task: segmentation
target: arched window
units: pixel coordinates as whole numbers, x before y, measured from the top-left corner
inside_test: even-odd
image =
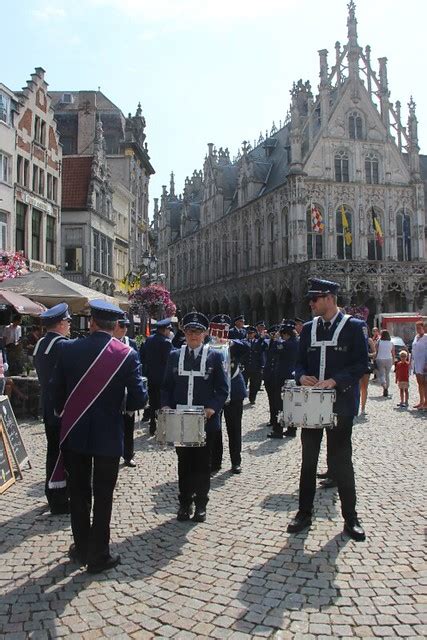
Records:
[[[352,211],[345,205],[340,205],[336,211],[336,228],[337,250],[337,255],[338,259],[352,259],[353,255],[352,249],[353,245],[352,222]]]
[[[255,228],[255,249],[256,263],[257,267],[261,268],[262,266],[262,233],[261,226],[260,222],[257,222]]]
[[[378,157],[373,153],[369,153],[365,158],[365,168],[366,182],[369,184],[379,184],[379,162]]]
[[[247,225],[245,225],[243,231],[243,269],[245,270],[249,270],[250,268],[250,249],[249,230]]]
[[[267,223],[268,227],[268,232],[269,254],[269,265],[273,266],[276,260],[276,219],[273,213],[269,218]]]
[[[363,138],[363,123],[362,118],[358,112],[352,112],[349,116],[349,135],[350,139],[359,140]]]
[[[306,212],[307,232],[307,255],[309,260],[323,258],[323,230],[319,222],[316,222],[316,212],[317,210],[322,218],[323,214],[321,209],[318,204],[308,205]]]
[[[409,214],[403,210],[398,212],[396,219],[397,245],[397,259],[400,261],[412,261],[412,240],[411,236],[412,228],[412,222]]]
[[[377,208],[371,207],[368,213],[368,260],[383,260],[383,248],[384,240],[382,216]]]
[[[342,151],[335,154],[335,161],[334,159],[335,167],[335,180],[338,182],[349,182],[349,160],[348,155],[346,151]]]
[[[285,207],[282,212],[282,259],[283,263],[287,263],[289,259],[289,234],[288,223],[289,225],[288,209],[289,208]]]

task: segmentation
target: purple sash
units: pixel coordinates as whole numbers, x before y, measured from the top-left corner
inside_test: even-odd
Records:
[[[67,399],[61,416],[60,447],[76,424],[106,388],[128,356],[133,350],[115,338],[111,338],[73,389]],[[49,483],[49,488],[66,487],[64,463],[61,449]]]

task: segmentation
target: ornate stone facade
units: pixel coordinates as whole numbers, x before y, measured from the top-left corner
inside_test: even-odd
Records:
[[[333,66],[329,71],[326,49],[320,51],[320,81],[317,96],[313,96],[309,82],[297,81],[291,90],[291,108],[284,122],[261,135],[253,147],[245,141],[236,159],[231,162],[228,150],[209,144],[203,170],[186,179],[183,195],[176,196],[173,173],[169,190],[164,186],[160,204],[155,202],[154,231],[157,239],[160,270],[167,274],[167,283],[183,313],[194,307],[208,313],[243,311],[251,322],[261,317],[273,322],[284,316],[309,315],[303,296],[308,276],[318,275],[339,281],[342,286],[340,304],[367,304],[372,316],[383,311],[417,311],[427,304],[426,220],[425,195],[427,179],[427,157],[419,155],[415,102],[409,101],[407,127],[401,123],[401,105],[390,103],[386,59],[380,57],[378,75],[371,67],[370,46],[362,50],[358,43],[354,1],[348,4],[348,42],[342,47],[337,41]],[[322,233],[314,231],[319,222],[325,226]]]

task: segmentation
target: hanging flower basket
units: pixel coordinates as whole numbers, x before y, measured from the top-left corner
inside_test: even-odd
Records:
[[[28,264],[26,259],[22,252],[16,252],[0,251],[0,283],[4,280],[19,277],[29,273]]]
[[[357,306],[349,306],[345,307],[345,312],[350,315],[354,317],[365,321],[365,323],[368,319],[369,314],[369,310],[367,307],[363,306],[355,307]]]
[[[132,311],[141,314],[141,310],[150,317],[158,320],[163,318],[175,316],[176,310],[176,306],[170,297],[169,291],[159,284],[154,284],[149,286],[140,288],[129,295],[129,299]]]

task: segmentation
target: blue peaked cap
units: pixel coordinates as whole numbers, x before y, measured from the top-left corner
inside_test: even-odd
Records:
[[[212,323],[226,324],[230,325],[231,323],[231,317],[225,314],[217,314],[212,317],[211,320]]]
[[[124,312],[118,307],[112,304],[101,299],[97,299],[89,302],[89,305],[91,310],[91,314],[95,319],[97,318],[109,321],[123,320],[125,316]]]
[[[49,309],[40,314],[40,318],[43,324],[47,325],[52,324],[56,324],[61,321],[71,319],[69,312],[69,306],[65,303],[60,303]]]
[[[337,295],[338,290],[340,286],[338,283],[331,281],[320,279],[315,278],[311,278],[309,281],[309,289],[306,295],[309,298],[315,295],[325,295],[330,294]]]
[[[172,323],[171,318],[167,318],[157,321],[155,327],[158,328],[167,327],[171,327],[172,325]]]
[[[204,331],[208,330],[209,325],[209,321],[207,317],[202,313],[195,311],[188,313],[183,317],[182,322],[183,328],[191,328],[200,329]]]

